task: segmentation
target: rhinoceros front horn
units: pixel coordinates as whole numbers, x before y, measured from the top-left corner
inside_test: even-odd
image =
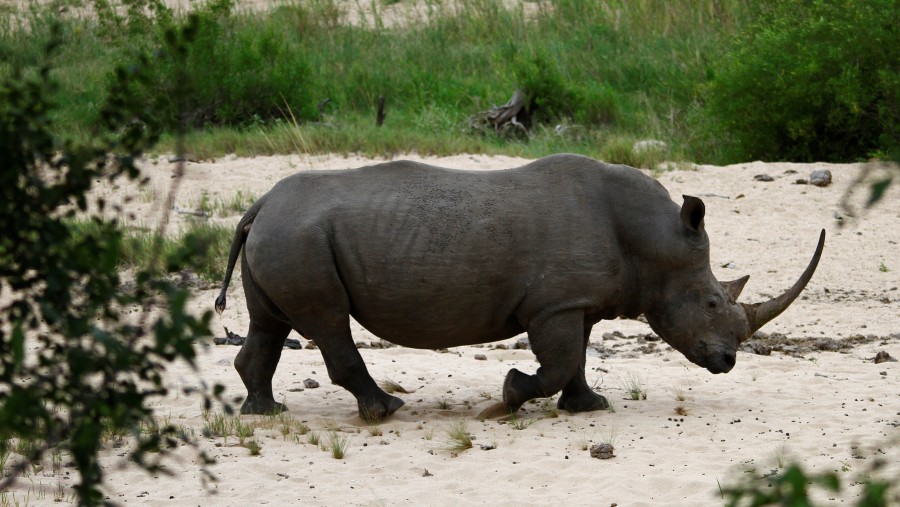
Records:
[[[742,304],[746,313],[750,331],[748,337],[765,324],[783,312],[799,295],[814,274],[822,253],[825,239],[825,230],[822,229],[815,253],[805,271],[796,283],[787,291],[783,294],[766,302],[751,304]]]

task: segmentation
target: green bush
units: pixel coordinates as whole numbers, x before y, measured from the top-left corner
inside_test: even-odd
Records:
[[[314,150],[362,151],[372,155],[413,151],[451,153],[463,149],[535,156],[565,150],[600,155],[605,140],[614,137],[655,138],[673,142],[681,137],[682,118],[691,103],[697,83],[705,79],[708,62],[719,53],[724,36],[740,27],[747,10],[746,0],[609,0],[602,2],[559,0],[513,4],[499,0],[461,0],[457,2],[426,2],[421,11],[428,19],[398,26],[374,11],[362,23],[349,22],[353,2],[322,0],[283,3],[268,10],[238,10],[230,0],[192,2],[198,19],[196,42],[187,49],[185,69],[159,63],[141,93],[145,103],[143,121],[173,136],[183,127],[195,127],[210,140],[242,134],[242,139],[208,147],[207,155],[242,149],[246,154],[295,151],[295,136],[280,143],[270,129],[282,129],[273,119],[286,118],[302,126],[305,145]],[[0,18],[0,77],[14,64],[34,62],[51,22],[63,25],[63,61],[54,71],[59,83],[59,129],[88,139],[94,134],[84,126],[97,115],[114,68],[165,46],[163,35],[183,14],[169,11],[160,0],[86,0],[99,16],[61,15],[51,4],[35,3],[32,11]],[[507,100],[518,87],[532,94],[538,107],[529,141],[461,134],[467,118]],[[542,127],[552,128],[560,121],[577,124],[588,135],[539,139]],[[387,120],[381,129],[362,129],[373,123],[379,97],[387,99]],[[320,119],[317,104],[329,98],[319,129],[311,120]],[[171,93],[177,84],[184,94]]]
[[[148,112],[159,123],[170,126],[181,124],[188,127],[211,125],[246,125],[261,121],[291,117],[301,121],[315,119],[318,115],[309,87],[310,68],[302,52],[297,51],[296,33],[279,23],[266,22],[259,18],[232,15],[230,1],[218,0],[196,10],[197,32],[186,51],[184,68],[171,59],[157,67],[155,77],[144,90],[144,96],[150,106]]]
[[[731,51],[712,68],[713,76],[702,96],[703,104],[698,119],[704,129],[703,150],[713,159],[724,162],[758,159],[804,161],[852,161],[886,153],[896,147],[900,132],[900,21],[900,12],[896,0],[787,0],[765,3],[756,19],[736,40]]]
[[[47,454],[65,454],[75,465],[74,493],[80,505],[100,505],[105,499],[99,487],[105,477],[98,456],[108,434],[128,434],[128,457],[145,470],[159,471],[164,456],[180,441],[191,442],[171,424],[159,425],[154,414],[154,401],[168,393],[169,383],[162,376],[170,362],[181,360],[194,365],[196,339],[209,336],[210,310],[197,317],[185,308],[189,294],[148,269],[135,269],[133,284],[122,284],[117,268],[124,244],[121,230],[98,216],[106,207],[104,199],[90,197],[91,186],[102,180],[113,182],[141,177],[135,162],[155,139],[150,129],[136,128],[131,120],[142,115],[142,107],[130,90],[153,75],[152,60],[145,57],[131,68],[118,68],[93,130],[96,135],[82,144],[57,135],[54,116],[56,88],[49,62],[35,69],[12,66],[8,77],[0,78],[0,266],[0,287],[4,295],[0,311],[0,457],[17,448],[20,455],[0,472],[0,491],[5,491],[33,465],[38,466]],[[157,247],[149,254],[171,270],[177,266],[190,267],[203,242],[200,236],[190,236],[182,247],[165,254]],[[71,224],[75,216],[90,217],[94,227],[78,229]],[[41,59],[48,62],[57,48],[58,30]],[[222,386],[216,386],[211,394],[202,389],[206,406],[221,395]],[[175,30],[166,40],[183,42],[190,29]],[[183,54],[183,47],[172,44],[173,54]],[[141,309],[140,315],[127,315],[133,306]],[[210,461],[199,453],[203,465]]]

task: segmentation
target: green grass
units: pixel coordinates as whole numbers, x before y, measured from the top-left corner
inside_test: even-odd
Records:
[[[447,430],[447,449],[453,451],[461,451],[469,449],[473,447],[472,438],[465,421],[460,420],[450,424],[449,428]]]
[[[647,399],[647,392],[644,380],[632,374],[623,380],[622,389],[626,392],[627,398],[634,401],[645,400]]]
[[[509,426],[517,430],[523,430],[527,428],[537,421],[532,418],[528,418],[520,419],[515,416],[515,414],[510,414],[508,421]]]
[[[336,430],[332,430],[328,432],[328,439],[327,448],[334,459],[342,459],[345,457],[348,441],[346,437],[340,436]]]
[[[144,84],[149,123],[165,129],[159,150],[174,151],[174,124],[183,119],[191,126],[187,150],[201,157],[231,153],[239,154],[358,152],[366,155],[479,153],[501,153],[533,157],[564,150],[649,168],[662,159],[691,155],[683,141],[692,135],[684,119],[713,63],[749,14],[746,0],[612,0],[604,2],[565,0],[537,3],[537,13],[496,0],[462,0],[449,4],[428,1],[429,21],[393,28],[376,14],[367,25],[353,26],[343,20],[350,2],[318,0],[288,3],[268,11],[229,11],[222,0],[198,8],[200,23],[193,44],[184,57],[187,77],[172,59],[150,58],[152,81]],[[135,61],[137,53],[156,54],[164,28],[180,15],[169,12],[128,16],[106,8],[97,18],[62,16],[54,9],[36,7],[18,17],[27,27],[7,28],[9,13],[0,12],[0,75],[40,60],[41,50],[51,38],[51,25],[59,21],[62,42],[56,57],[60,130],[75,138],[90,137],[84,119],[96,117],[111,70],[117,63]],[[467,124],[470,116],[505,102],[518,87],[533,97],[535,126],[529,139],[513,139],[472,131]],[[673,149],[663,154],[635,156],[632,142],[647,138],[664,139]],[[382,94],[387,99],[387,118],[381,129],[374,126],[376,103]],[[556,125],[570,126],[560,135]]]
[[[132,69],[150,67],[143,82],[135,85],[147,112],[139,119],[162,134],[159,151],[173,152],[179,124],[188,126],[187,150],[203,158],[231,153],[241,156],[289,153],[357,153],[368,155],[484,153],[535,157],[558,152],[573,152],[639,167],[654,168],[663,160],[730,161],[737,159],[852,159],[896,151],[897,107],[897,11],[891,0],[817,2],[814,6],[800,0],[770,3],[747,0],[548,0],[544,1],[460,0],[453,2],[425,1],[426,21],[392,24],[377,11],[362,23],[350,24],[348,14],[355,2],[344,0],[294,0],[267,10],[233,9],[229,0],[194,2],[197,27],[185,52],[174,51],[163,40],[167,28],[184,22],[187,15],[162,8],[127,11],[119,1],[84,0],[99,13],[95,17],[60,14],[58,1],[23,9],[0,8],[0,77],[41,62],[44,48],[57,32],[62,43],[55,52],[53,78],[58,80],[56,120],[63,135],[81,141],[96,134],[87,127],[97,116],[116,66],[128,62]],[[470,118],[508,100],[516,88],[531,98],[533,126],[528,136],[511,137],[471,128]],[[645,139],[665,140],[666,150],[635,153],[634,142]],[[374,126],[380,96],[385,96],[387,117],[382,127]],[[153,7],[157,0],[128,0],[129,4]],[[862,37],[860,26],[872,29],[873,37]]]
[[[162,237],[156,232],[145,229],[121,228],[121,241],[119,247],[119,266],[124,269],[148,268],[159,273],[167,271],[168,259],[187,258],[189,266],[203,279],[212,282],[219,282],[224,274],[225,263],[233,236],[233,230],[229,227],[214,224],[204,221],[192,221],[182,234]],[[70,225],[74,234],[82,238],[94,237],[101,227],[117,227],[115,224],[90,220],[72,220]]]

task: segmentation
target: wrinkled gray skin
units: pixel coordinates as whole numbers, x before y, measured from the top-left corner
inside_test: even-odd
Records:
[[[737,346],[765,322],[785,309],[810,279],[820,256],[824,231],[814,259],[796,285],[781,297],[762,304],[746,305],[735,302],[747,278],[720,284],[711,273],[702,200],[686,195],[680,208],[657,181],[630,167],[604,164],[582,156],[557,154],[516,169],[481,172],[450,170],[402,160],[353,170],[308,172],[286,177],[251,207],[237,228],[217,311],[224,310],[227,285],[243,244],[242,275],[251,322],[247,338],[234,363],[249,393],[241,413],[273,413],[287,409],[273,397],[272,380],[286,338],[291,328],[317,343],[332,380],[356,396],[361,417],[381,418],[403,406],[403,401],[382,391],[369,374],[350,334],[350,316],[378,337],[402,346],[433,349],[498,341],[526,331],[540,366],[534,376],[511,369],[503,386],[503,401],[514,412],[526,401],[562,392],[557,407],[575,412],[608,408],[607,400],[589,387],[585,379],[585,351],[592,326],[604,319],[644,314],[654,331],[693,362],[716,374],[730,371],[734,365]]]

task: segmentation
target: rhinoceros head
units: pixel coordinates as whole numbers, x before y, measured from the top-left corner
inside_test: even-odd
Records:
[[[797,297],[811,278],[818,264],[824,244],[825,232],[821,233],[815,254],[799,280],[784,294],[765,302],[752,304],[738,303],[737,299],[750,276],[745,276],[736,280],[723,282],[717,280],[710,269],[708,240],[703,227],[704,206],[701,200],[690,196],[684,196],[685,201],[681,211],[682,230],[679,235],[686,243],[687,260],[678,262],[678,267],[659,274],[657,293],[645,315],[652,329],[664,340],[683,354],[692,362],[714,373],[727,373],[735,365],[737,347],[766,323],[782,313]]]

